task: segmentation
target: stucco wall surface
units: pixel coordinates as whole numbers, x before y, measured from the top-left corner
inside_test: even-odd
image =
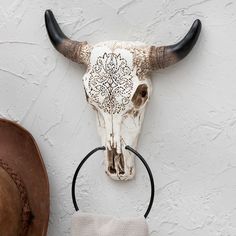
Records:
[[[177,42],[189,29],[195,18],[201,19],[203,26],[202,32],[196,46],[188,57],[179,63],[164,70],[152,73],[153,94],[147,109],[138,149],[143,154],[153,170],[156,183],[156,196],[153,208],[148,219],[151,236],[236,236],[236,54],[236,2],[232,0],[148,0],[89,0],[57,0],[0,0],[0,116],[16,121],[30,131],[38,143],[48,171],[51,195],[51,211],[48,236],[61,236],[70,235],[70,225],[71,217],[74,212],[71,199],[71,184],[74,171],[79,162],[88,151],[101,144],[96,128],[95,115],[85,99],[81,78],[85,71],[84,67],[71,62],[54,50],[47,36],[44,23],[44,11],[49,8],[53,10],[62,28],[66,34],[77,40],[86,40],[92,43],[113,39],[124,40],[139,40],[150,44],[163,45]],[[135,216],[144,214],[149,198],[150,188],[147,175],[142,165],[136,160],[137,174],[135,180],[126,183],[114,182],[105,175],[103,167],[103,155],[101,153],[86,163],[77,185],[77,197],[81,210],[86,212],[110,214],[120,216]]]

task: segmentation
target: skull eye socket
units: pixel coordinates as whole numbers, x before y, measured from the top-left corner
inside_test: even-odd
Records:
[[[148,98],[148,88],[146,84],[142,84],[138,86],[132,98],[132,101],[136,109],[140,108],[141,106],[145,104],[145,103]]]
[[[141,93],[141,97],[145,98],[147,95],[147,90],[142,90]]]

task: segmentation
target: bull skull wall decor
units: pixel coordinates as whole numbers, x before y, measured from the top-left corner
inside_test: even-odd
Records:
[[[91,45],[86,42],[82,42],[74,41],[65,36],[53,15],[52,11],[48,10],[45,13],[45,19],[47,31],[50,39],[53,45],[61,54],[75,62],[87,65],[87,70],[83,78],[83,82],[87,100],[92,106],[96,112],[98,128],[103,144],[106,148],[105,156],[106,173],[114,179],[125,180],[131,179],[135,173],[133,156],[124,148],[127,144],[136,149],[139,134],[143,120],[146,105],[150,97],[152,87],[149,73],[153,70],[165,68],[177,62],[182,59],[191,51],[197,40],[201,30],[201,24],[200,20],[195,20],[190,30],[182,40],[174,45],[157,47],[155,46],[150,46],[140,42],[129,42],[111,41],[99,43],[95,45]]]

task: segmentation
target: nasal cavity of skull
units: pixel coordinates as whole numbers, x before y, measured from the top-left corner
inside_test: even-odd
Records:
[[[138,86],[132,98],[132,101],[136,109],[138,109],[142,106],[144,105],[148,98],[148,86],[146,84],[142,84]]]
[[[123,175],[125,173],[124,170],[124,159],[123,154],[118,154],[115,148],[110,149],[112,150],[107,150],[108,158],[108,172],[111,174],[116,174]]]

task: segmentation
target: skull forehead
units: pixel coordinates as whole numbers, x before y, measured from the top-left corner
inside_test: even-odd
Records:
[[[114,41],[105,41],[107,42],[102,42],[95,45],[93,47],[91,51],[90,59],[90,63],[92,64],[96,63],[96,61],[99,56],[103,56],[104,53],[108,53],[107,54],[111,53],[115,55],[119,55],[120,54],[122,58],[126,58],[125,59],[129,65],[129,66],[133,66],[134,58],[134,48],[143,47],[146,45],[140,42],[134,42]]]
[[[134,54],[129,50],[125,48],[115,47],[117,48],[112,48],[105,45],[100,45],[102,46],[95,47],[92,49],[90,57],[90,68],[87,70],[92,69],[93,66],[100,63],[99,60],[105,60],[103,63],[107,64],[105,65],[110,65],[112,64],[117,67],[121,66],[124,68],[126,67],[127,69],[134,70],[134,63],[133,65],[134,59]],[[110,70],[110,74],[112,74],[113,70]]]
[[[138,42],[134,43],[130,42],[129,43],[116,41],[109,41],[95,45],[91,51],[90,64],[86,73],[83,78],[85,90],[87,94],[88,101],[104,112],[110,114],[121,114],[132,108],[133,106],[132,98],[138,86],[142,83],[147,83],[147,89],[150,85],[149,81],[140,80],[138,73],[138,67],[135,60],[135,48],[137,51],[137,44],[141,47],[145,47],[145,44]]]
[[[143,61],[147,59],[147,55],[149,51],[149,47],[144,43],[138,41],[134,42],[128,41],[106,41],[94,45],[91,50],[90,59],[90,63],[94,63],[98,57],[104,54],[105,53],[113,53],[114,55],[118,55],[120,54],[122,58],[126,58],[125,59],[129,65],[130,66],[135,66],[142,67],[142,65],[141,61]]]

